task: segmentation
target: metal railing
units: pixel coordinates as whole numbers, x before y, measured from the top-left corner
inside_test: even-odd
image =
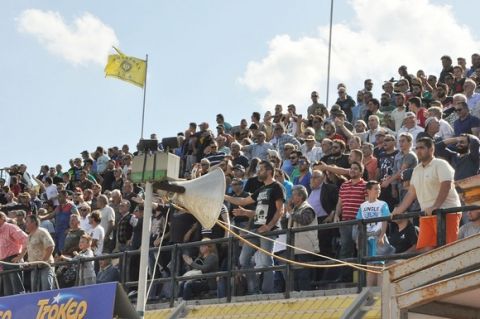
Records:
[[[179,284],[184,281],[189,280],[215,278],[226,278],[225,295],[227,302],[231,302],[235,284],[234,275],[254,272],[259,273],[276,270],[285,272],[285,289],[284,294],[285,298],[290,298],[293,285],[293,272],[301,267],[287,263],[270,267],[246,269],[238,269],[234,267],[239,240],[233,237],[229,237],[200,242],[201,241],[161,246],[161,252],[171,252],[170,277],[149,279],[148,284],[152,281],[156,283],[171,283],[172,292],[168,302],[172,308],[178,293]],[[357,257],[347,258],[340,260],[364,265],[369,262],[405,259],[418,255],[420,253],[404,253],[381,256],[367,256],[367,234],[366,227],[368,223],[407,219],[424,216],[424,212],[410,212],[397,215],[359,220],[353,220],[334,223],[321,224],[297,228],[279,229],[261,235],[271,237],[286,234],[286,255],[289,260],[294,260],[294,250],[287,245],[295,246],[295,234],[307,231],[331,229],[354,225],[358,225],[358,238]],[[222,244],[227,242],[227,270],[185,277],[179,275],[181,252],[190,248],[195,248],[207,244]],[[89,258],[83,258],[68,262],[56,262],[51,266],[58,266],[71,264],[76,267],[81,267],[83,263],[105,259],[119,259],[120,283],[127,289],[138,286],[138,281],[128,281],[128,275],[130,271],[130,259],[134,256],[141,254],[139,249],[134,251],[127,251]],[[480,206],[464,206],[452,208],[435,210],[433,214],[437,216],[437,246],[443,246],[446,242],[446,217],[447,213],[463,212],[480,208]],[[359,293],[366,285],[366,273],[360,270],[357,286]],[[330,260],[312,261],[311,264],[326,265],[336,263]],[[2,270],[0,276],[15,272],[23,271],[22,269]],[[255,235],[241,236],[247,240],[255,237]],[[149,252],[157,252],[158,248],[152,247]],[[78,281],[79,270],[77,271],[76,284]]]

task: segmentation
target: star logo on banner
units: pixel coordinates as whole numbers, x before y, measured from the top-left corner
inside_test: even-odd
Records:
[[[58,293],[54,298],[53,296],[53,300],[52,304],[59,303],[61,298],[60,293]]]

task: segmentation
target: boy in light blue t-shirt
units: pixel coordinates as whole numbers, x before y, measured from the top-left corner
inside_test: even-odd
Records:
[[[370,181],[366,183],[367,195],[367,201],[361,204],[357,213],[356,220],[380,217],[389,216],[390,212],[387,203],[378,199],[381,192],[381,188],[379,182],[375,181]],[[386,237],[387,221],[382,222],[376,222],[367,224],[366,226],[368,242],[367,248],[368,256],[377,256],[377,245],[383,246],[385,245]],[[377,285],[378,279],[375,274],[367,273],[367,286],[372,286]]]

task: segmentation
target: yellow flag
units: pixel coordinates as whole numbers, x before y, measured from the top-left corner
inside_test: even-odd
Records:
[[[142,88],[144,87],[146,75],[146,61],[133,57],[127,56],[114,47],[118,54],[113,54],[108,56],[108,61],[105,67],[105,76],[111,76],[129,82]]]

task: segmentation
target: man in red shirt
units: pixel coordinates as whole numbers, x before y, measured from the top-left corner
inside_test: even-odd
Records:
[[[362,178],[364,169],[363,164],[356,162],[351,163],[349,175],[350,175],[351,179],[341,185],[339,192],[339,199],[335,211],[334,222],[353,220],[356,219],[356,215],[361,204],[365,201],[366,193],[366,183]],[[353,236],[353,225],[339,227],[341,246],[339,256],[340,259],[354,257],[354,252],[355,242]],[[351,269],[342,269],[341,276],[336,280],[341,281],[351,281]]]
[[[26,246],[28,241],[28,235],[15,225],[7,222],[7,218],[6,213],[0,212],[0,260],[6,262],[15,263],[20,261],[19,255]],[[20,276],[20,272],[15,272],[5,276],[3,276],[3,281],[4,295],[14,295],[25,292]],[[17,269],[18,267],[6,265],[2,265],[4,270]]]

